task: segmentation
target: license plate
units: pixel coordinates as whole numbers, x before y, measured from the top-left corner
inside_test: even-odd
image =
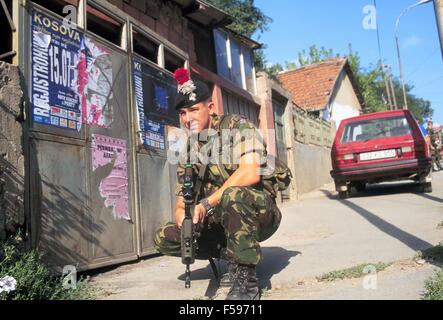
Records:
[[[371,152],[365,153],[361,153],[360,156],[360,160],[363,161],[374,160],[379,159],[394,158],[396,157],[396,153],[395,149],[390,149],[392,150],[386,150]]]

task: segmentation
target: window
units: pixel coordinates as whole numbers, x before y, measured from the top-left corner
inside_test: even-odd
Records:
[[[255,80],[254,63],[253,56],[251,51],[246,49],[247,48],[243,48],[243,53],[244,67],[245,75],[246,87],[249,92],[255,93]]]
[[[173,73],[175,72],[175,70],[184,66],[185,60],[172,53],[172,52],[166,49],[164,49],[164,65],[165,69]]]
[[[347,124],[343,132],[341,143],[345,143],[370,140],[375,139],[380,139],[388,137],[407,135],[411,135],[411,129],[407,120],[404,116],[400,116],[396,117],[391,117],[355,122]]]
[[[195,47],[196,59],[198,64],[203,67],[213,72],[217,74],[216,63],[214,48],[214,41],[212,29],[207,28],[196,24],[197,23],[189,22],[189,26],[192,30],[194,41],[197,45]]]
[[[123,24],[117,20],[104,13],[96,8],[88,4],[87,9],[87,29],[93,33],[121,47],[122,45],[121,41],[122,39]]]
[[[230,39],[231,57],[231,63],[232,61],[231,69],[231,80],[240,87],[243,87],[242,75],[241,64],[241,48],[238,42],[232,39]]]
[[[216,57],[217,67],[218,74],[230,80],[230,68],[228,64],[228,59],[227,42],[228,38],[226,33],[214,29],[214,37]]]
[[[238,86],[255,94],[255,72],[253,62],[252,50],[245,46],[240,44],[241,43],[221,30],[214,30],[214,36],[215,50],[217,65],[217,73],[223,77],[233,82]]]
[[[158,57],[159,47],[158,43],[157,43],[150,39],[144,36],[140,33],[136,31],[133,31],[133,52],[134,52],[147,59],[157,64],[158,62]]]

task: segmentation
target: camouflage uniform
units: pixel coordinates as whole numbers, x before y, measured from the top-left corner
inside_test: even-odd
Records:
[[[428,128],[428,133],[430,140],[431,145],[433,146],[434,150],[432,150],[432,157],[433,161],[436,165],[439,170],[442,170],[442,167],[440,161],[441,161],[441,157],[438,144],[437,145],[437,140],[439,140],[437,136],[437,134],[433,128]]]
[[[214,209],[214,214],[206,219],[201,235],[197,241],[196,259],[219,258],[221,249],[226,248],[227,258],[240,264],[255,265],[259,262],[262,256],[259,243],[269,238],[277,229],[281,220],[281,214],[273,197],[259,184],[249,187],[230,187],[225,190],[218,205]],[[262,156],[266,156],[265,146],[253,124],[236,115],[229,115],[228,129],[238,129],[241,133],[245,129],[251,129],[252,134],[246,134],[241,138],[234,138],[228,146],[231,150],[237,147],[241,152],[232,152],[240,157],[246,153],[257,152]],[[169,222],[159,229],[154,238],[155,248],[164,255],[181,256],[181,231],[174,222]],[[223,176],[220,172],[219,166],[212,164],[208,164],[206,178],[203,183],[202,194],[199,199],[206,198],[220,188],[224,182]],[[176,190],[177,195],[180,195],[184,176],[184,169],[182,165],[178,165],[177,173],[178,179]],[[238,162],[233,159],[232,163],[219,165],[230,175],[238,168]],[[220,116],[211,115],[212,128],[220,133]],[[201,164],[194,164],[195,175],[197,175]],[[207,144],[214,143],[215,138],[209,138]],[[259,143],[254,143],[254,139],[260,139]]]

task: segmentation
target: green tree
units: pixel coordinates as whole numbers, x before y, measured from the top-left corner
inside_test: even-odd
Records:
[[[353,51],[350,43],[347,55],[334,54],[333,50],[322,47],[319,49],[314,45],[309,48],[308,53],[304,49],[297,54],[297,62],[291,62],[285,61],[285,70],[291,70],[303,66],[312,64],[327,60],[336,57],[346,57],[365,101],[365,112],[368,113],[388,110],[387,96],[381,61],[379,61],[375,66],[371,65],[368,69],[361,66],[360,57],[358,53]],[[410,93],[413,89],[413,86],[406,84],[406,90],[407,94],[408,108],[414,115],[421,124],[425,118],[432,117],[433,111],[430,102],[421,98],[417,97]],[[398,107],[401,108],[403,99],[402,88],[399,80],[395,78],[393,81],[395,95],[398,103]],[[284,69],[279,63],[268,67],[265,71],[272,77],[275,77],[277,73]]]
[[[262,33],[268,30],[268,26],[272,21],[272,19],[264,14],[262,10],[258,8],[254,5],[254,0],[205,0],[209,3],[224,11],[233,17],[234,21],[227,27],[230,29],[246,37],[250,38],[255,34],[257,34],[259,39]],[[254,55],[256,69],[259,71],[264,70],[267,62],[264,53],[265,46],[263,49],[255,50]]]

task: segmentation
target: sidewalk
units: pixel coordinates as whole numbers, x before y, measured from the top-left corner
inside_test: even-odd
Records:
[[[438,174],[438,181],[434,176],[434,193],[430,195],[417,195],[413,186],[405,185],[384,186],[370,191],[369,195],[358,196],[342,201],[338,200],[332,185],[327,185],[320,190],[302,196],[300,200],[282,204],[281,209],[283,216],[281,226],[275,235],[261,244],[264,258],[257,267],[261,288],[267,288],[270,293],[262,299],[280,299],[327,298],[329,294],[336,293],[330,298],[372,298],[360,287],[361,280],[350,281],[351,285],[343,281],[343,290],[333,290],[329,287],[309,286],[299,287],[299,283],[306,283],[323,273],[355,266],[363,263],[392,262],[413,258],[417,250],[422,250],[438,243],[443,239],[443,230],[435,228],[443,219],[443,212],[441,204],[443,174]],[[210,297],[214,298],[216,287],[208,261],[196,261],[191,268],[191,289],[184,289],[184,273],[185,267],[178,258],[160,256],[117,268],[112,271],[93,277],[93,282],[104,289],[103,299],[201,299]],[[414,267],[402,268],[390,273],[396,276],[388,278],[393,285],[377,292],[383,298],[390,299],[389,294],[395,295],[395,284],[401,288],[401,284],[396,283],[395,277],[402,281],[411,281],[411,294],[403,294],[403,298],[419,298],[417,292],[423,285],[423,280],[432,274],[433,267],[426,265],[420,269],[421,274],[414,274]],[[405,270],[411,274],[398,274],[398,270]],[[320,290],[317,295],[312,294],[312,290]]]

